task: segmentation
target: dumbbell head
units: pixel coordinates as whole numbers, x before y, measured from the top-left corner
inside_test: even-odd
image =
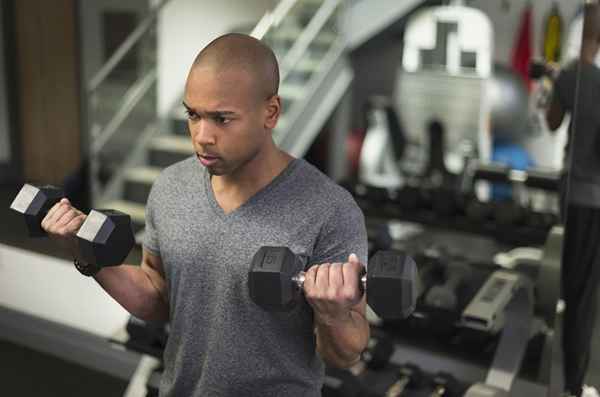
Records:
[[[25,184],[12,203],[10,208],[22,214],[24,218],[28,233],[30,237],[41,237],[46,236],[46,232],[41,227],[41,223],[44,218],[52,206],[53,206],[63,198],[64,194],[61,189],[48,185],[39,187],[29,184]]]
[[[367,276],[367,302],[376,314],[385,319],[397,319],[404,318],[411,314],[415,309],[417,297],[417,272],[416,265],[412,258],[403,253],[396,251],[379,251],[369,261]]]
[[[248,286],[251,299],[258,305],[269,311],[286,311],[292,309],[296,303],[300,298],[300,290],[292,281],[292,277],[303,270],[303,264],[293,252],[288,247],[273,247],[265,246],[260,248],[254,256],[249,273],[248,280]]]
[[[104,209],[100,210],[92,210],[89,214],[77,233],[79,248],[81,259],[87,263],[102,266],[114,266],[121,265],[131,250],[135,242],[129,215],[115,210]]]
[[[379,370],[387,365],[391,357],[394,350],[394,343],[390,338],[384,335],[379,336],[371,336],[368,343],[367,348],[362,354],[362,360],[370,370]]]
[[[434,388],[435,388],[433,396],[450,396],[457,395],[459,386],[457,381],[453,375],[449,373],[443,372],[439,372],[430,380]]]
[[[454,310],[458,304],[457,291],[459,287],[471,274],[471,269],[467,264],[461,263],[452,263],[446,266],[446,282],[442,285],[434,285],[428,292],[425,299],[425,303],[429,306],[449,310]]]

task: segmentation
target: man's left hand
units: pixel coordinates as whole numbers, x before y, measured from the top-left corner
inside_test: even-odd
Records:
[[[361,301],[363,294],[359,285],[361,271],[363,267],[355,254],[351,254],[346,263],[326,263],[319,265],[313,265],[306,273],[304,285],[304,291],[307,301],[314,308],[316,321],[328,325],[342,324],[352,320],[350,313],[350,309]]]

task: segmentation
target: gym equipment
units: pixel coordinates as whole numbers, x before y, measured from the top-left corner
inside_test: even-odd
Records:
[[[327,367],[325,371],[325,375],[322,390],[322,397],[359,397],[363,395],[363,386],[359,379],[350,372],[350,371],[343,369]]]
[[[48,185],[42,186],[37,186],[25,184],[15,198],[10,207],[12,209],[22,214],[30,237],[44,237],[48,234],[41,228],[41,223],[51,208],[65,196],[62,190],[53,186]]]
[[[369,99],[367,118],[368,127],[360,154],[359,180],[363,185],[385,188],[396,188],[400,186],[403,180],[398,167],[398,162],[404,153],[405,139],[395,112],[387,98],[378,96]]]
[[[398,379],[386,392],[385,397],[397,397],[402,396],[406,389],[415,388],[421,384],[423,380],[423,374],[420,368],[414,365],[410,364],[405,364],[398,369]]]
[[[446,216],[453,215],[457,209],[457,204],[456,199],[457,195],[455,177],[447,170],[444,159],[445,135],[445,130],[443,124],[437,120],[433,120],[428,124],[429,142],[429,161],[423,177],[423,185],[429,196],[429,200],[434,211],[439,214]]]
[[[509,395],[513,382],[520,368],[531,334],[531,329],[533,321],[533,294],[531,282],[523,275],[502,270],[494,272],[488,279],[464,311],[461,320],[464,326],[493,333],[502,330],[502,332],[491,367],[484,383],[478,383],[470,387],[465,395],[471,397],[496,396]]]
[[[433,392],[429,395],[432,397],[443,397],[458,396],[458,383],[454,377],[449,373],[443,372],[439,372],[430,380],[434,388]]]
[[[369,258],[376,252],[386,250],[390,250],[392,246],[393,240],[390,234],[389,225],[386,223],[376,225],[373,229],[368,229],[368,246]]]
[[[117,266],[122,264],[133,247],[135,242],[130,216],[119,211],[108,209],[91,210],[86,219],[78,231],[77,234],[81,259],[87,263],[94,264],[106,267],[111,266]]]
[[[393,251],[380,251],[369,260],[368,273],[361,276],[360,283],[363,293],[366,291],[368,304],[378,316],[388,319],[408,317],[415,309],[417,293],[416,288],[417,272],[414,260],[401,252]],[[305,262],[286,247],[273,247],[265,246],[260,248],[254,256],[248,276],[248,284],[250,296],[257,305],[268,311],[289,311],[298,303],[304,282],[305,274]]]
[[[388,363],[394,351],[394,344],[392,339],[383,333],[379,333],[375,334],[373,330],[371,336],[369,339],[367,347],[362,353],[360,361],[350,369],[353,375],[358,376],[362,375],[367,369],[372,370],[379,370],[385,367]]]
[[[441,309],[452,310],[456,310],[458,303],[458,291],[462,284],[468,280],[471,272],[468,264],[462,263],[450,263],[446,268],[446,282],[442,285],[435,285],[430,288],[425,298],[425,303],[429,306]]]
[[[493,74],[490,83],[489,91],[491,107],[491,123],[493,136],[497,138],[502,137],[508,138],[515,137],[519,137],[527,134],[529,115],[528,91],[521,77],[510,68],[501,64],[495,64]]]
[[[119,211],[109,209],[91,210],[77,233],[80,258],[87,264],[102,266],[114,266],[122,264],[135,243],[130,216]],[[23,214],[30,237],[41,237],[48,235],[41,227],[41,222],[52,207],[64,197],[62,190],[49,185],[38,187],[29,184],[25,184],[12,203],[10,208]]]
[[[163,352],[167,342],[169,330],[167,324],[150,323],[131,315],[126,325],[126,328],[129,338],[125,343],[125,347],[129,349],[153,356],[159,359],[162,359]]]

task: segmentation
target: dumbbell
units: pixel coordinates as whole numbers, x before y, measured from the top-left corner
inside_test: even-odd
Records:
[[[168,325],[148,322],[131,315],[126,325],[126,330],[129,336],[128,341],[124,343],[126,348],[143,353],[148,354],[161,359],[167,342],[169,332]]]
[[[430,397],[447,397],[458,396],[458,383],[454,377],[451,374],[443,372],[439,372],[432,378],[431,382],[434,388],[434,389],[430,395]]]
[[[389,225],[386,223],[382,223],[368,229],[368,252],[370,257],[375,253],[382,250],[387,250],[391,249],[392,244],[393,240],[390,233]]]
[[[119,211],[107,209],[91,210],[77,234],[80,259],[87,264],[102,266],[113,266],[122,264],[135,243],[129,215],[123,213]],[[25,184],[12,203],[10,208],[22,214],[30,237],[43,237],[48,235],[41,227],[41,223],[51,208],[64,197],[62,190],[56,187],[48,185],[39,187],[29,184]]]
[[[490,203],[481,201],[475,198],[467,201],[465,212],[468,219],[473,222],[478,223],[483,223],[487,221],[492,217],[493,213],[493,205]]]
[[[417,272],[415,262],[408,256],[398,251],[379,251],[369,261],[368,272],[360,277],[360,287],[367,296],[367,303],[381,318],[388,319],[405,318],[413,312],[416,305],[416,286]],[[296,256],[288,247],[272,247],[266,246],[260,248],[254,256],[252,262],[248,277],[248,286],[251,299],[259,306],[268,311],[289,311],[297,304],[300,299],[305,277],[305,265],[300,257]]]
[[[367,348],[362,352],[360,361],[349,369],[356,376],[362,375],[367,369],[372,370],[379,370],[385,367],[388,363],[394,351],[394,344],[392,339],[383,333],[377,334],[372,333],[367,345]]]
[[[494,219],[498,224],[507,226],[510,225],[519,225],[523,221],[525,214],[524,209],[520,206],[512,201],[508,200],[506,201],[502,201],[494,204]]]
[[[462,263],[452,263],[447,266],[446,271],[447,276],[444,285],[435,285],[430,288],[425,298],[425,303],[429,306],[442,309],[451,310],[457,309],[458,301],[457,292],[460,287],[466,280],[470,276],[471,272],[469,266]]]
[[[359,397],[364,395],[364,387],[360,380],[348,370],[331,367],[327,367],[325,370],[325,375],[321,393],[321,397]]]
[[[385,394],[386,397],[397,397],[402,396],[406,389],[409,389],[419,387],[423,380],[423,376],[422,372],[419,367],[411,364],[405,364],[398,369],[398,378],[396,382],[389,387]]]
[[[10,206],[11,209],[22,214],[28,233],[30,237],[46,237],[47,233],[41,228],[41,223],[51,208],[65,196],[62,190],[56,187],[48,185],[42,186],[37,186],[25,184],[15,198]]]

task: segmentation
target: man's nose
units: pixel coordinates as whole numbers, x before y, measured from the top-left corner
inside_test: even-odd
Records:
[[[195,143],[199,145],[214,145],[216,142],[215,136],[212,129],[210,123],[206,120],[202,119],[190,125],[190,130],[192,134],[192,138]]]

